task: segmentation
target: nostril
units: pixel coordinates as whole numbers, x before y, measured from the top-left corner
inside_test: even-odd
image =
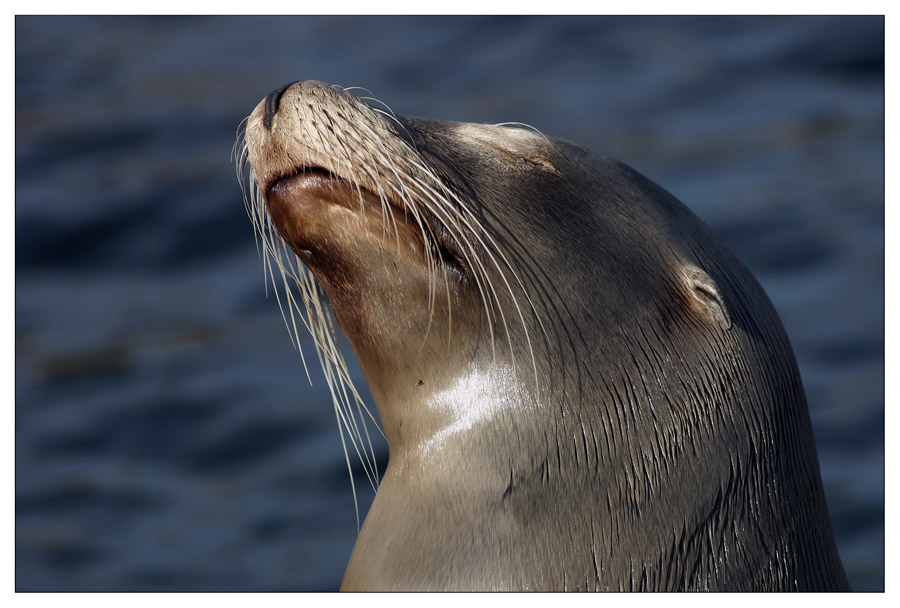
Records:
[[[284,93],[293,83],[289,83],[276,90],[272,91],[266,98],[265,105],[264,125],[267,130],[271,129],[272,124],[274,117],[278,110],[280,101]]]

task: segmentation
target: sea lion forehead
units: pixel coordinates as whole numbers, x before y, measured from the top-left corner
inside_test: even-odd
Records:
[[[463,140],[485,143],[490,145],[523,150],[527,149],[531,150],[542,145],[547,145],[551,142],[546,136],[524,125],[510,123],[502,124],[488,124],[466,123],[454,123],[454,131],[456,136]]]
[[[532,127],[519,123],[486,124],[466,123],[455,123],[453,129],[453,135],[461,141],[484,145],[496,151],[504,153],[516,159],[526,159],[539,168],[554,173],[558,173],[557,169],[552,160],[553,152],[556,146],[554,141]]]

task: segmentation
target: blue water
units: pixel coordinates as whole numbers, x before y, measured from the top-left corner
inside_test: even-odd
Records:
[[[309,78],[364,87],[402,114],[478,122],[518,121],[621,158],[674,193],[703,218],[758,276],[787,326],[807,389],[830,510],[843,561],[855,590],[884,589],[884,20],[864,17],[603,18],[477,18],[315,17],[156,18],[20,17],[16,19],[16,446],[16,586],[18,590],[330,590],[338,587],[357,532],[353,500],[327,387],[315,368],[311,388],[273,300],[265,295],[262,266],[229,156],[239,123],[267,92],[293,80]],[[373,491],[359,491],[363,513]]]

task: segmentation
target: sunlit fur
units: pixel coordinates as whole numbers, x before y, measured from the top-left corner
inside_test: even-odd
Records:
[[[848,588],[828,518],[805,396],[793,352],[776,312],[754,277],[691,211],[664,189],[616,159],[525,129],[402,116],[323,83],[303,80],[273,92],[252,112],[236,147],[237,164],[265,267],[295,344],[302,324],[311,332],[335,405],[349,467],[351,449],[357,453],[378,491],[357,539],[341,587],[348,590],[819,590]],[[352,346],[377,407],[391,455],[379,482],[366,423],[375,420],[353,386],[335,334],[338,320]]]

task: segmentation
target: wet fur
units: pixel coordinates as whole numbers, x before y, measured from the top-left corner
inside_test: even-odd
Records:
[[[830,528],[803,388],[790,345],[774,310],[757,282],[690,211],[668,193],[618,161],[532,132],[400,116],[372,108],[343,90],[308,81],[287,89],[269,129],[259,107],[249,118],[240,160],[250,184],[249,207],[267,256],[267,273],[297,280],[342,424],[361,446],[367,438],[357,419],[367,417],[346,372],[320,288],[323,284],[371,386],[388,439],[391,459],[343,579],[345,589],[624,590],[823,590],[848,588]],[[359,216],[377,221],[385,239],[368,234],[373,252],[337,245],[328,254],[305,251],[304,222],[292,225],[287,214],[274,224],[264,199],[295,200],[269,187],[312,164],[357,186],[357,196],[334,194],[359,204]],[[310,265],[319,283],[295,260],[290,249]],[[294,295],[285,318],[294,332]]]

